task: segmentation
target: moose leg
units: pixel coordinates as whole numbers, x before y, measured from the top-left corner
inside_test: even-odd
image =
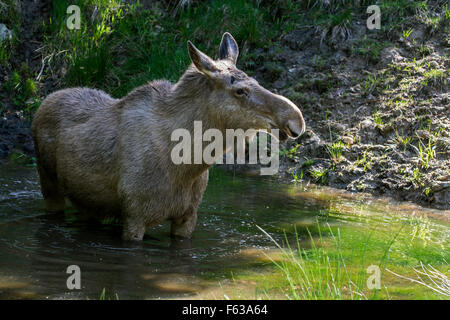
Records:
[[[171,235],[177,237],[190,238],[195,228],[197,220],[197,210],[200,203],[208,181],[208,171],[205,171],[200,178],[199,178],[194,182],[192,191],[193,191],[191,204],[185,212],[183,216],[172,220],[171,229]]]
[[[58,184],[56,178],[51,176],[44,168],[38,164],[37,167],[40,179],[41,189],[44,199],[46,203],[46,207],[47,211],[52,212],[64,212],[65,206],[65,198],[63,194],[59,191]]]
[[[190,238],[195,228],[197,220],[197,208],[190,207],[185,213],[182,217],[178,218],[172,220],[171,227],[171,235],[175,237]]]

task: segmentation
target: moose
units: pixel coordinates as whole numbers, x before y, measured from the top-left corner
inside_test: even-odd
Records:
[[[57,91],[49,95],[42,103],[34,117],[32,129],[41,188],[48,212],[64,212],[67,198],[77,210],[93,217],[115,216],[123,221],[123,240],[141,241],[149,228],[167,220],[171,220],[171,236],[190,238],[197,222],[197,210],[208,182],[208,169],[212,164],[174,164],[170,157],[174,143],[171,139],[171,133],[178,128],[184,128],[192,132],[194,121],[202,121],[204,129],[215,128],[223,132],[228,128],[279,130],[280,140],[299,137],[305,130],[305,122],[299,108],[287,98],[273,93],[263,87],[254,79],[236,67],[239,50],[236,41],[227,31],[222,37],[219,49],[219,58],[215,60],[199,50],[191,42],[187,41],[188,53],[192,63],[175,85],[165,80],[156,80],[137,88],[121,99],[114,99],[103,91],[87,88],[70,88]]]

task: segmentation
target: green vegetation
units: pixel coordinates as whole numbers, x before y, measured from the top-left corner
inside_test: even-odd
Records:
[[[429,84],[435,86],[442,86],[442,87],[447,85],[447,76],[449,73],[449,71],[445,72],[444,70],[430,69],[430,70],[424,73],[424,77],[421,83],[422,86],[428,86]]]
[[[280,156],[286,156],[290,158],[291,159],[293,159],[296,154],[298,149],[301,145],[299,144],[294,144],[296,145],[289,147],[291,148],[285,149],[280,150]]]
[[[327,149],[332,161],[335,163],[339,163],[343,156],[342,154],[346,147],[347,148],[349,146],[344,143],[339,141],[334,143],[329,146],[327,146]]]
[[[372,116],[373,116],[373,119],[375,123],[378,127],[382,127],[384,124],[383,120],[379,112],[375,108],[375,110]]]
[[[411,29],[405,30],[403,31],[402,34],[403,39],[407,39],[411,34],[413,32],[413,28],[409,28]]]
[[[422,187],[423,185],[422,179],[422,175],[419,169],[420,168],[415,168],[417,169],[414,169],[411,176],[410,177],[410,181],[417,185]]]
[[[139,4],[126,5],[119,1],[54,1],[54,8],[52,20],[46,27],[48,54],[55,56],[59,54],[58,59],[69,68],[64,78],[67,85],[87,85],[101,88],[117,96],[122,96],[134,88],[152,79],[164,78],[176,81],[189,63],[186,47],[187,40],[193,41],[202,50],[213,56],[218,56],[217,48],[224,30],[231,32],[241,46],[241,54],[246,56],[249,46],[269,46],[271,37],[278,31],[270,27],[266,12],[255,3],[241,0],[202,2],[194,6],[190,6],[178,11],[175,17],[160,10],[142,10]],[[81,30],[70,30],[65,26],[66,9],[69,4],[76,4],[80,6],[82,15]],[[97,9],[93,11],[94,3]]]
[[[373,159],[372,161],[373,156],[372,152],[368,151],[364,151],[362,157],[357,159],[355,162],[355,165],[363,168],[364,172],[366,172],[371,169],[373,164]]]
[[[0,0],[0,22],[5,24],[7,28],[13,32],[10,40],[0,42],[0,65],[5,65],[11,57],[12,53],[16,47],[18,41],[16,35],[19,30],[20,24],[20,17],[19,12],[17,9],[17,4],[15,0]]]
[[[40,104],[40,99],[38,96],[38,91],[36,83],[33,79],[29,77],[29,70],[25,68],[20,72],[13,72],[8,80],[3,85],[7,90],[14,93],[13,102],[16,106],[20,107],[24,113],[25,116],[31,118],[37,108]],[[21,74],[25,75],[23,78]]]
[[[115,295],[112,297],[114,298],[108,297],[106,295],[106,288],[103,288],[101,295],[100,294],[99,300],[119,300],[118,294],[116,292]]]
[[[324,240],[319,226],[319,239],[317,244],[310,232],[311,248],[302,248],[297,233],[297,248],[291,248],[288,243],[285,249],[273,239],[268,233],[261,229],[276,245],[280,250],[282,254],[281,261],[271,260],[284,275],[288,284],[288,291],[286,294],[288,298],[296,300],[339,299],[359,299],[364,298],[363,291],[365,270],[356,270],[359,276],[359,280],[353,280],[341,250],[342,242],[339,229],[336,237],[330,227],[329,229],[333,245],[338,254],[328,252],[324,248]],[[365,246],[361,254],[363,261],[366,254],[367,247]],[[364,267],[364,260],[360,266]]]
[[[293,181],[296,183],[300,181],[300,183],[303,179],[304,173],[302,169],[301,168],[300,173],[294,172],[292,173]]]
[[[389,42],[384,42],[368,38],[369,37],[365,36],[363,38],[355,42],[352,48],[353,53],[359,54],[367,58],[370,62],[375,63],[379,62],[380,51],[385,47],[389,45]]]
[[[326,184],[328,180],[328,169],[310,169],[309,172],[315,181],[321,184]]]
[[[423,169],[428,169],[430,160],[431,160],[435,158],[435,152],[431,137],[430,139],[429,137],[428,142],[425,146],[419,138],[418,150],[419,148],[419,160],[421,165]]]
[[[283,244],[273,239],[270,232],[261,227],[260,230],[275,243],[279,250],[277,254],[265,254],[279,271],[268,273],[232,274],[236,284],[245,279],[258,282],[257,297],[265,299],[277,298],[300,299],[416,299],[448,299],[448,266],[449,254],[445,249],[450,244],[446,230],[447,226],[441,225],[424,215],[407,216],[394,214],[387,216],[379,211],[376,205],[358,205],[333,201],[321,217],[314,223],[306,225],[293,225],[285,229],[285,240]],[[374,283],[368,278],[380,270],[380,288],[374,288],[368,285]],[[424,270],[433,271],[426,273],[417,273]]]
[[[24,152],[17,151],[13,151],[9,156],[9,160],[10,162],[19,164],[24,165],[30,167],[35,167],[36,165],[36,158],[34,157],[30,157],[23,153]]]
[[[412,142],[412,138],[410,137],[399,135],[397,131],[396,132],[396,138],[394,140],[399,146],[403,146],[404,150],[406,150],[406,147]]]

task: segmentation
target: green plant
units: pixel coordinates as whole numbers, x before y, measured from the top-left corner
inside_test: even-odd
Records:
[[[423,144],[420,138],[419,139],[418,147],[419,153],[419,161],[422,167],[423,168],[427,169],[429,166],[429,162],[433,159],[435,158],[435,147],[431,137],[429,139],[428,137],[428,141],[427,146]]]
[[[35,167],[36,165],[36,158],[34,157],[27,156],[27,155],[20,151],[13,151],[9,156],[9,161],[12,162],[31,167]]]
[[[283,69],[281,65],[275,62],[270,61],[266,63],[265,62],[265,66],[268,71],[276,77],[276,78],[280,76],[284,69]]]
[[[293,181],[296,183],[299,181],[302,181],[303,179],[304,173],[302,168],[299,175],[298,172],[292,172]]]
[[[338,253],[332,255],[323,249],[324,241],[319,227],[319,239],[317,244],[308,229],[311,245],[310,249],[303,248],[296,232],[297,248],[291,248],[286,238],[287,248],[283,247],[277,242],[264,230],[258,226],[258,227],[278,248],[282,252],[283,259],[279,262],[274,260],[268,256],[286,278],[289,290],[289,298],[296,300],[311,300],[324,299],[333,300],[350,299],[355,300],[368,299],[363,292],[364,282],[362,276],[366,273],[361,263],[360,270],[355,273],[350,270],[341,250],[342,242],[339,228],[336,236],[328,225],[328,231],[332,238],[333,244]],[[367,250],[367,246],[364,246],[363,251]],[[364,251],[361,256],[364,257],[365,253]]]
[[[328,169],[310,169],[309,172],[316,182],[318,182],[322,184],[326,184],[328,180],[328,176],[327,178],[328,173]]]
[[[361,165],[363,168],[364,172],[366,172],[372,168],[373,161],[372,159],[373,155],[372,152],[368,151],[364,151],[362,157],[363,158],[359,158],[354,162],[356,166],[360,167]]]
[[[377,86],[381,83],[381,79],[375,74],[373,75],[368,75],[366,79],[362,84],[362,95],[365,96],[376,91]]]
[[[307,159],[302,165],[303,168],[308,168],[314,164],[315,162],[315,160],[313,159]]]
[[[373,119],[376,124],[378,127],[382,127],[384,124],[383,119],[382,121],[381,114],[377,111],[379,110],[375,110],[373,114]]]
[[[413,215],[409,220],[408,222],[412,228],[411,227],[411,232],[410,243],[411,243],[417,238],[421,239],[425,244],[429,241],[430,241],[431,235],[430,225],[430,221],[427,216],[417,216]]]
[[[403,136],[399,135],[397,129],[396,132],[396,136],[394,140],[394,142],[400,146],[404,146],[403,147],[405,151],[407,145],[408,145],[412,142],[412,138],[411,137]]]
[[[422,175],[419,169],[420,168],[417,168],[413,170],[411,180],[410,178],[411,182],[412,182],[420,186],[423,186],[422,177]]]
[[[424,190],[424,194],[427,198],[431,198],[433,195],[433,191],[429,188],[425,188]]]
[[[32,79],[27,79],[24,84],[24,89],[23,87],[24,92],[23,93],[25,97],[31,97],[36,95],[37,93],[37,87],[35,81]]]
[[[442,9],[442,15],[446,20],[450,20],[450,9],[448,5],[449,4],[445,4]]]
[[[282,156],[286,156],[290,158],[291,159],[295,158],[294,157],[297,153],[298,148],[302,145],[299,144],[297,144],[288,149],[284,149],[280,150],[280,155]]]
[[[434,86],[446,86],[447,82],[447,79],[446,72],[442,70],[435,69],[431,69],[423,74],[423,79],[420,83],[421,85],[425,87],[429,85],[430,84]]]
[[[99,300],[111,300],[111,297],[106,298],[106,288],[103,288],[102,292],[99,298]],[[115,292],[114,298],[115,300],[119,300],[118,294],[116,293]]]
[[[66,7],[74,2],[70,0],[55,0],[51,22],[45,26],[45,54],[52,57],[51,63],[68,66],[64,79],[65,86],[93,86],[104,90],[119,98],[136,87],[154,79],[162,79],[177,80],[190,63],[186,48],[186,41],[190,40],[197,44],[201,50],[213,56],[217,55],[217,48],[223,31],[230,31],[241,46],[241,56],[247,56],[249,46],[267,47],[272,45],[271,39],[279,30],[276,23],[269,23],[266,9],[255,2],[240,0],[199,2],[194,5],[181,8],[176,12],[176,18],[171,14],[162,10],[143,10],[139,3],[125,4],[121,1],[91,0],[75,1],[80,7],[82,15],[81,30],[70,30],[65,26]],[[279,66],[275,71],[280,72]]]
[[[329,146],[330,145],[327,145],[327,149],[332,161],[335,163],[336,163],[340,162],[342,158],[342,154],[346,147],[348,147],[345,143],[338,141],[340,142],[336,142]]]
[[[406,40],[412,33],[415,30],[411,28],[407,30],[404,30],[402,33],[402,38]]]
[[[380,53],[383,48],[389,44],[387,43],[378,41],[373,39],[367,38],[366,36],[360,40],[358,40],[353,44],[352,49],[352,53],[361,55],[373,63],[377,63],[379,61]]]
[[[421,261],[420,263],[422,270],[414,268],[412,269],[416,272],[417,279],[413,279],[413,278],[396,273],[388,269],[386,270],[389,272],[400,278],[402,278],[421,285],[432,290],[440,295],[445,298],[450,297],[450,278],[445,273],[441,272],[429,264],[426,267]]]

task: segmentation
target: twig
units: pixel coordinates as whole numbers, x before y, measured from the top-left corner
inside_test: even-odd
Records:
[[[419,280],[414,279],[406,277],[407,276],[400,275],[388,269],[385,269],[389,272],[399,277],[422,285],[442,295],[446,296],[450,296],[450,279],[444,274],[434,268],[430,265],[428,265],[429,270],[421,262],[421,266],[423,271],[420,271],[414,268],[413,269],[416,273],[419,279]],[[433,286],[425,282],[420,276],[420,274],[427,276],[429,280],[433,283]]]

